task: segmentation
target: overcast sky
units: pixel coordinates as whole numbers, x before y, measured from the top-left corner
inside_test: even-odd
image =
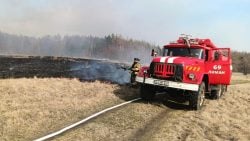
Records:
[[[61,34],[59,35],[74,35],[72,34],[103,36],[113,33],[119,34],[126,37],[147,41],[154,44],[162,46],[170,41],[175,40],[182,33],[190,34],[196,37],[207,38],[211,38],[215,43],[221,47],[230,47],[234,50],[245,51],[250,51],[250,0],[162,0],[0,0],[0,31],[9,33],[20,34],[39,37],[38,36]]]

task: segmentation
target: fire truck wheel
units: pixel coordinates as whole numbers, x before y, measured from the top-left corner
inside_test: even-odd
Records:
[[[210,93],[212,93],[212,98],[215,99],[220,99],[223,94],[224,94],[224,89],[225,91],[224,85],[218,85],[218,90],[214,90]]]
[[[189,105],[191,109],[196,110],[200,110],[204,103],[205,99],[205,86],[204,82],[202,82],[199,87],[199,90],[197,92],[193,92],[190,97],[189,101]]]
[[[140,90],[140,97],[144,100],[150,101],[154,99],[155,95],[155,92],[154,87],[153,87],[149,85],[143,84],[145,85],[141,85]]]

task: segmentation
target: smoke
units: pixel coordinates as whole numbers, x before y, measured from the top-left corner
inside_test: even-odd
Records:
[[[156,46],[148,43],[144,41],[139,41],[130,39],[126,39],[121,36],[115,35],[114,34],[103,37],[83,36],[78,35],[72,36],[62,36],[58,35],[54,36],[45,36],[41,38],[37,38],[25,36],[19,35],[21,36],[4,33],[0,31],[0,54],[11,55],[21,55],[44,56],[69,57],[89,58],[106,59],[114,60],[122,62],[129,62],[133,61],[133,58],[140,58],[142,63],[150,62],[151,58],[150,56],[152,48],[156,48]]]
[[[147,43],[148,42],[130,40],[121,38],[111,38],[113,43],[108,44],[107,39],[98,37],[74,36],[69,36],[61,37],[60,35],[56,36],[48,36],[41,38],[34,38],[30,37],[13,35],[0,32],[0,54],[11,55],[27,55],[38,56],[38,58],[30,58],[23,61],[31,63],[27,65],[19,60],[14,60],[7,71],[14,66],[18,66],[11,72],[15,72],[13,77],[17,76],[16,74],[20,74],[20,77],[30,77],[34,76],[51,77],[55,77],[59,76],[66,77],[75,77],[84,80],[102,80],[120,84],[124,84],[129,83],[130,75],[128,71],[124,71],[121,67],[123,64],[116,62],[121,62],[125,63],[128,62],[132,63],[134,57],[141,58],[141,63],[145,64],[150,62],[151,58],[150,54],[151,48],[156,47]],[[84,58],[96,58],[101,59],[105,58],[113,61],[114,62],[100,60],[82,59]],[[79,57],[77,58],[73,58],[67,59],[67,57]],[[54,60],[50,58],[57,58],[60,60]],[[46,56],[55,56],[53,57],[44,57]],[[39,58],[40,55],[43,58]]]
[[[83,80],[100,80],[107,81],[120,84],[124,84],[129,83],[130,77],[130,76],[129,72],[124,70],[121,68],[124,64],[113,63],[104,61],[92,60],[88,60],[90,61],[83,62],[79,64],[80,63],[75,63],[71,65],[70,70],[72,76],[79,78]]]

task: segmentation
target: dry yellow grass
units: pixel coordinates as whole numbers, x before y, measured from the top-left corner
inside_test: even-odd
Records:
[[[230,86],[229,91],[224,95],[222,99],[218,100],[207,100],[205,107],[200,111],[177,111],[168,117],[164,117],[160,122],[160,124],[158,127],[154,127],[147,135],[143,137],[143,140],[162,140],[166,139],[175,140],[184,140],[188,141],[199,140],[205,140],[222,141],[226,140],[237,141],[246,141],[250,140],[250,102],[250,83],[245,83],[247,84],[242,84]]]
[[[133,91],[126,91],[125,86],[121,87],[117,85],[107,83],[95,82],[81,82],[76,79],[10,79],[6,80],[0,80],[0,101],[1,99],[0,108],[0,140],[31,140],[47,134],[48,133],[59,129],[68,124],[75,122],[104,108],[122,102],[125,97],[129,98],[135,96]]]
[[[248,76],[243,76],[240,74],[235,74],[232,79],[235,85],[230,86],[228,92],[219,100],[207,100],[204,108],[200,111],[188,111],[184,109],[179,110],[166,107],[164,103],[151,103],[151,104],[139,102],[125,107],[119,110],[106,114],[106,115],[63,135],[54,139],[59,141],[76,140],[107,140],[105,141],[114,140],[130,140],[153,141],[163,141],[168,140],[175,141],[184,140],[188,141],[199,140],[210,140],[219,141],[230,140],[234,141],[241,140],[245,141],[250,140],[250,103],[250,83],[247,83],[249,79]],[[244,84],[236,84],[236,82],[244,82]]]
[[[242,75],[242,73],[233,73],[231,80],[231,84],[233,85],[238,84],[250,83],[250,76],[248,75]]]
[[[159,102],[151,103],[138,102],[108,113],[103,116],[92,121],[58,137],[54,140],[191,140],[250,140],[250,86],[250,77],[239,74],[234,74],[232,81],[235,85],[230,86],[228,92],[219,100],[208,100],[204,108],[200,111],[188,111],[184,109],[178,110],[167,107],[164,103]],[[0,80],[0,140],[32,140],[47,134],[79,120],[105,108],[122,102],[127,99],[138,96],[138,90],[113,84],[98,82],[81,82],[76,79],[37,79],[33,79],[12,79]]]

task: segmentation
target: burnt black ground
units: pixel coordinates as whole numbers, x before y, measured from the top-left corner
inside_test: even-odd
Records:
[[[129,73],[121,68],[125,66],[127,67],[128,65],[123,63],[119,63],[106,60],[89,59],[79,58],[56,57],[44,56],[0,56],[0,79],[11,78],[31,78],[35,77],[40,78],[77,78],[83,80],[93,81],[95,80],[108,81],[113,83],[124,84],[129,82]]]

